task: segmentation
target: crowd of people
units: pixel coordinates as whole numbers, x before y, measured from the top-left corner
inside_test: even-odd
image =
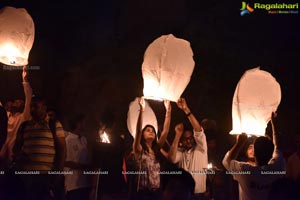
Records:
[[[218,152],[216,138],[217,133],[214,121],[204,120],[200,123],[185,99],[181,97],[177,102],[177,106],[185,116],[187,123],[183,121],[171,127],[172,105],[169,100],[164,100],[165,116],[161,132],[152,124],[145,122],[144,113],[146,101],[143,97],[139,97],[139,114],[134,138],[124,135],[115,134],[115,120],[112,113],[105,113],[100,117],[99,132],[99,139],[90,145],[85,135],[86,123],[86,115],[74,113],[68,120],[68,131],[57,118],[55,109],[49,108],[45,99],[32,95],[32,90],[27,77],[28,72],[25,67],[22,74],[25,100],[19,99],[7,101],[4,106],[0,105],[0,199],[23,199],[30,200],[63,199],[72,200],[113,199],[139,199],[186,200],[231,199],[249,200],[294,199],[298,192],[300,177],[300,134],[295,134],[293,154],[284,157],[276,128],[276,113],[271,114],[272,136],[249,137],[244,133],[237,136],[235,143],[227,153]],[[174,132],[172,143],[168,143],[168,134]],[[107,143],[106,134],[110,136],[111,143]],[[211,159],[215,161],[214,166],[209,165]]]

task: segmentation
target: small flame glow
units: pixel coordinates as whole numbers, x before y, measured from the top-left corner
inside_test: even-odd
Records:
[[[208,169],[212,169],[213,168],[212,163],[208,163],[207,168]]]
[[[100,136],[101,142],[104,143],[110,143],[110,141],[106,132],[105,132],[101,135]]]

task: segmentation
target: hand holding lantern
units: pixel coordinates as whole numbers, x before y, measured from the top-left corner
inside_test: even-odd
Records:
[[[129,104],[129,109],[127,115],[127,125],[129,132],[133,135],[131,136],[135,137],[136,131],[137,122],[140,111],[143,111],[143,128],[146,124],[150,124],[154,126],[156,131],[157,131],[157,120],[155,114],[147,101],[142,97],[137,97],[136,99]]]
[[[140,97],[138,101],[139,102],[140,110],[140,111],[144,111],[145,110],[146,102],[145,104],[145,99],[142,97]]]
[[[164,100],[164,104],[166,111],[166,113],[170,113],[171,111],[171,105],[169,100]]]
[[[177,102],[177,106],[182,110],[186,113],[184,114],[189,114],[190,113],[190,109],[189,109],[185,99],[184,98],[180,98]]]
[[[28,75],[28,71],[26,65],[25,67],[24,65],[22,74],[23,82],[28,82],[28,77],[27,79]]]

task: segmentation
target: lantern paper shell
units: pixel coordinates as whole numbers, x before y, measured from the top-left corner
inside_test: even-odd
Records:
[[[281,91],[279,83],[276,80],[271,74],[263,70],[260,70],[259,67],[246,71],[240,80],[236,88],[233,99],[232,106],[232,111],[233,129],[229,134],[238,134],[245,133],[249,135],[264,136],[267,125],[271,118],[272,112],[276,111],[280,103],[281,99]]]
[[[1,62],[7,65],[20,66],[24,66],[28,64],[28,59],[29,53],[32,47],[34,39],[34,23],[31,17],[24,8],[5,7],[0,10],[0,62]]]
[[[144,81],[144,87],[143,92],[145,98],[160,100],[164,99],[176,102],[184,91],[190,80],[195,64],[193,58],[193,52],[188,41],[174,37],[171,33],[170,35],[164,35],[160,37],[150,44],[146,50],[144,57],[144,61],[142,67],[142,73]]]
[[[129,106],[129,110],[127,116],[127,126],[129,131],[134,138],[135,138],[137,125],[137,122],[139,114],[140,107],[138,102],[138,98],[135,99],[135,100],[131,102]],[[155,128],[156,134],[158,130],[158,125],[157,120],[155,114],[147,101],[145,101],[145,109],[143,114],[143,118],[142,127],[144,127],[149,124],[153,126]]]

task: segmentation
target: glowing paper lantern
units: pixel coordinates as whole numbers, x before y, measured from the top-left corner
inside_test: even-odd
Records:
[[[5,7],[0,10],[0,62],[8,65],[19,66],[24,66],[28,64],[28,59],[29,53],[32,47],[34,39],[34,23],[31,17],[24,8]]]
[[[137,122],[139,114],[140,107],[138,102],[138,98],[135,99],[135,100],[131,102],[129,106],[129,110],[127,116],[127,126],[129,131],[134,138],[136,134]],[[143,114],[143,118],[142,127],[143,127],[148,124],[153,125],[157,134],[158,129],[158,125],[157,120],[155,114],[147,101],[145,102],[146,104],[145,109]]]
[[[274,77],[269,73],[258,68],[260,67],[249,70],[246,71],[240,80],[236,88],[232,104],[232,111],[233,129],[229,134],[237,134],[246,133],[249,135],[254,135],[261,136],[265,135],[265,130],[269,121],[270,121],[272,112],[276,111],[280,103],[281,99],[281,91],[280,86]]]
[[[188,41],[174,37],[172,34],[164,35],[160,37],[150,44],[147,49],[144,56],[144,61],[142,67],[142,73],[144,81],[144,87],[143,91],[145,99],[146,98],[159,100],[164,99],[176,102],[178,100],[188,84],[190,80],[195,64],[193,58],[193,52]]]

